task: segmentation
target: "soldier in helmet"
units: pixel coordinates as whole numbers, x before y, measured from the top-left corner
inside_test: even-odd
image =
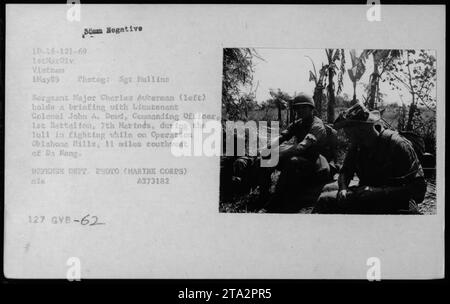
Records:
[[[335,122],[335,129],[343,128],[351,143],[339,175],[337,189],[325,192],[320,196],[313,212],[318,213],[346,213],[369,214],[404,213],[417,212],[417,205],[423,201],[426,190],[426,184],[423,171],[420,163],[411,143],[397,132],[385,129],[376,122],[381,119],[378,111],[370,111],[361,104],[357,103],[339,115]],[[358,176],[359,181],[357,185],[348,187],[355,174]]]
[[[286,199],[286,194],[291,192],[289,188],[293,188],[297,191],[301,191],[299,187],[309,184],[312,181],[320,179],[327,179],[329,176],[329,168],[327,160],[320,154],[326,145],[327,137],[327,132],[324,124],[321,119],[314,115],[314,111],[315,107],[313,99],[307,94],[301,93],[293,99],[293,108],[297,118],[274,142],[275,144],[277,139],[280,146],[279,159],[276,169],[281,171],[275,190],[274,194],[269,200],[264,210],[268,212],[283,212],[283,205],[282,201]],[[263,200],[269,197],[269,189],[271,182],[271,174],[275,168],[261,168],[263,171],[262,178],[263,182],[260,186],[261,194]],[[282,144],[295,136],[295,143],[290,145],[282,145]]]

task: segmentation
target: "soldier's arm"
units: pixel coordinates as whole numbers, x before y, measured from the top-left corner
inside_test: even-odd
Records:
[[[303,151],[308,149],[314,146],[316,146],[324,144],[327,138],[327,135],[325,127],[321,124],[317,124],[312,126],[309,132],[297,146],[298,151]]]
[[[276,145],[280,145],[284,142],[288,140],[292,137],[289,133],[282,133],[282,134],[275,138],[271,140],[270,145],[271,148],[278,146]]]
[[[350,146],[346,154],[342,168],[340,171],[338,179],[338,183],[339,191],[343,190],[347,190],[350,182],[353,178],[356,170],[355,168],[356,156],[356,147],[354,146]]]
[[[293,137],[294,133],[294,129],[297,122],[294,122],[290,124],[287,129],[281,132],[281,134],[278,139],[279,144],[280,144],[291,139]]]
[[[275,147],[276,145],[280,145],[284,142],[290,139],[291,138],[288,138],[282,134],[282,135],[279,136],[272,140],[270,144],[271,147]]]
[[[270,146],[272,150],[273,149],[280,145],[284,142],[292,138],[293,134],[294,123],[292,123],[286,130],[282,131],[280,135],[277,137],[271,140],[270,144],[261,150],[261,153],[264,155],[269,154],[266,152],[268,151]]]

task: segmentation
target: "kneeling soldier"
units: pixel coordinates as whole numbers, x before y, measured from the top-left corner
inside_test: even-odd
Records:
[[[302,92],[293,99],[293,108],[296,114],[299,119],[292,123],[281,135],[277,140],[280,145],[295,136],[298,143],[293,145],[281,145],[279,153],[279,161],[276,167],[261,168],[261,182],[260,186],[261,194],[261,198],[264,202],[269,196],[269,190],[271,182],[271,175],[275,168],[281,171],[274,193],[265,208],[269,212],[284,212],[282,205],[285,199],[290,200],[290,195],[292,188],[297,192],[294,196],[298,195],[301,186],[320,179],[328,179],[329,173],[329,166],[326,158],[320,154],[324,149],[327,139],[327,132],[324,124],[320,118],[314,116],[313,112],[315,107],[313,99]]]
[[[369,111],[360,102],[339,115],[335,122],[335,129],[343,128],[351,143],[338,178],[338,190],[323,193],[319,198],[313,213],[343,213],[376,214],[401,213],[413,209],[424,200],[426,189],[426,183],[421,165],[411,143],[397,132],[385,129],[375,123],[380,119],[378,111]],[[359,186],[348,187],[355,174],[359,177]]]

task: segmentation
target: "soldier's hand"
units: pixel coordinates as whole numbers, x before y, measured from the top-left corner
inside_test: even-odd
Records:
[[[347,197],[348,191],[345,189],[341,190],[340,190],[337,195],[337,200],[339,201],[343,201],[347,199]]]
[[[269,148],[265,147],[260,150],[258,154],[260,155],[262,159],[269,159],[271,155],[271,152]]]

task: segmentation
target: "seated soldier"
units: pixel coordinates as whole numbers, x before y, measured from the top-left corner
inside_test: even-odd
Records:
[[[380,125],[375,123],[380,119],[378,111],[369,112],[362,104],[358,103],[339,115],[335,122],[335,129],[343,128],[351,143],[338,178],[338,190],[326,192],[321,194],[312,213],[345,213],[368,214],[382,214],[403,213],[414,208],[423,201],[426,190],[426,183],[421,165],[411,143],[397,132],[385,129]],[[359,185],[349,187],[349,183],[353,178],[355,173],[359,179]]]
[[[275,190],[274,194],[270,199],[263,211],[272,212],[283,212],[282,201],[290,188],[294,188],[295,192],[300,193],[302,184],[306,186],[312,182],[321,179],[325,180],[329,179],[329,167],[326,158],[320,155],[327,141],[327,132],[324,124],[320,118],[316,117],[313,113],[315,107],[312,97],[302,93],[293,98],[293,108],[296,114],[299,119],[292,123],[273,143],[277,140],[280,145],[278,166],[274,167],[261,167],[260,186],[261,199],[264,203],[269,197],[269,190],[271,183],[271,175],[276,168],[281,171]],[[292,145],[281,145],[290,139],[294,136],[298,143]]]

